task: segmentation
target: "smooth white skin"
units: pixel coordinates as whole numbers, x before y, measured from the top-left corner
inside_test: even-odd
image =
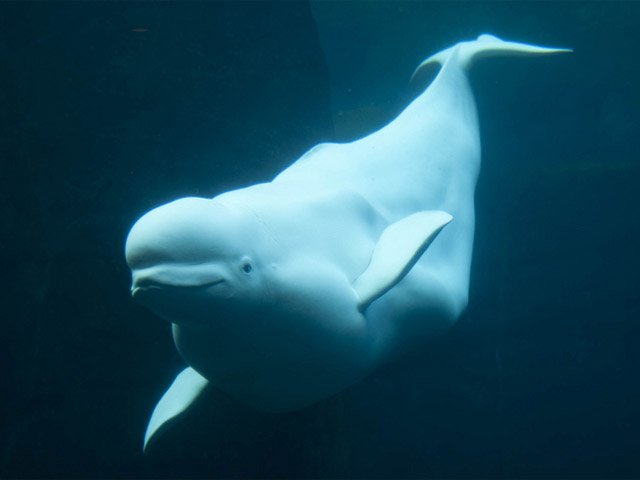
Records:
[[[270,182],[224,193],[211,200],[194,198],[182,199],[149,212],[136,223],[127,239],[126,256],[133,273],[133,295],[159,315],[172,322],[176,346],[187,363],[214,385],[233,396],[262,410],[281,411],[302,407],[351,385],[389,356],[425,342],[454,323],[467,304],[474,226],[474,191],[480,166],[480,144],[476,108],[464,69],[476,54],[488,52],[552,53],[556,50],[504,42],[491,37],[463,43],[431,58],[445,64],[432,84],[386,127],[364,138],[348,144],[324,144],[317,146]],[[447,211],[454,219],[433,242],[404,279],[360,312],[353,284],[369,264],[374,247],[386,227],[418,211]]]

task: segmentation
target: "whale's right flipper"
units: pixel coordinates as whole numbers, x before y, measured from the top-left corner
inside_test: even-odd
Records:
[[[355,280],[353,287],[360,299],[359,308],[363,312],[369,304],[384,294],[400,281],[410,270],[440,232],[452,219],[451,215],[442,211],[421,211],[408,216],[388,226],[382,233],[374,249],[370,263],[366,270]]]
[[[150,418],[144,438],[143,451],[145,450],[151,438],[161,426],[187,409],[196,399],[207,385],[208,381],[193,369],[188,367],[179,374],[169,388],[164,394],[156,406]]]

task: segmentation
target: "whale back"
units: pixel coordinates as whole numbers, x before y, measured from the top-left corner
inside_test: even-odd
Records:
[[[294,184],[306,190],[348,188],[358,192],[391,223],[420,211],[445,211],[453,217],[451,224],[447,226],[420,259],[419,264],[435,273],[464,305],[467,299],[474,233],[474,192],[480,168],[481,151],[478,119],[475,102],[467,76],[467,71],[477,59],[510,55],[518,56],[555,54],[571,51],[563,48],[551,48],[501,40],[494,36],[485,34],[472,41],[461,42],[426,59],[417,68],[414,76],[429,65],[440,64],[441,68],[434,80],[392,121],[381,129],[353,142],[341,144],[321,144],[313,148],[273,180],[274,187]]]
[[[392,222],[421,210],[446,210],[456,218],[461,205],[468,206],[467,192],[474,189],[480,165],[480,142],[476,106],[465,72],[476,60],[489,57],[513,55],[518,56],[551,54],[571,51],[567,49],[543,47],[521,43],[504,41],[492,35],[484,34],[472,41],[461,42],[427,58],[417,67],[413,77],[429,65],[440,64],[442,68],[430,85],[391,122],[382,128],[356,141],[342,144],[324,143],[314,147],[276,177],[272,183],[297,183],[307,189],[348,188],[361,194]]]

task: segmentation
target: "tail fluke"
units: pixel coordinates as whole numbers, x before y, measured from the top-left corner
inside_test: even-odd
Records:
[[[433,55],[422,62],[415,71],[412,78],[426,66],[436,63],[443,65],[455,51],[456,55],[455,61],[464,69],[468,68],[471,63],[477,59],[486,57],[505,56],[520,56],[539,55],[572,52],[573,49],[544,47],[515,42],[504,41],[490,34],[482,34],[475,40],[459,43],[453,46]]]

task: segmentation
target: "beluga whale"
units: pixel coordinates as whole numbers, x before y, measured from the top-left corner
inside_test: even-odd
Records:
[[[144,438],[144,447],[163,424],[187,409],[209,385],[236,399],[263,411],[281,412],[302,408],[351,386],[398,353],[418,348],[449,329],[467,306],[474,231],[474,192],[480,168],[480,138],[476,107],[466,72],[476,59],[506,55],[543,55],[571,51],[506,41],[486,33],[471,41],[463,41],[422,61],[416,72],[433,63],[441,66],[436,78],[396,118],[380,129],[351,143],[323,143],[315,146],[270,181],[219,194],[213,198],[184,197],[149,211],[133,225],[126,241],[125,256],[132,273],[131,296],[171,324],[175,346],[188,366],[179,374],[153,410]]]

